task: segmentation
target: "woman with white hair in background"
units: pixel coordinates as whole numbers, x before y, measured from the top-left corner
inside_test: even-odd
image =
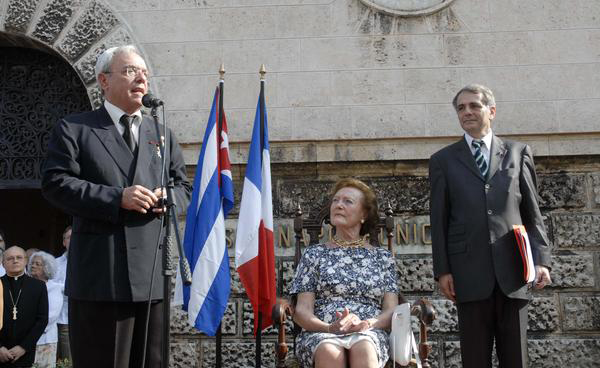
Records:
[[[6,248],[7,248],[7,244],[5,235],[4,231],[0,228],[0,262],[3,257],[3,254]],[[6,273],[4,266],[0,264],[0,277],[5,275]]]
[[[48,295],[48,308],[49,313],[48,320],[48,324],[43,334],[37,342],[35,362],[39,368],[52,368],[56,366],[57,341],[58,341],[57,326],[57,320],[61,311],[63,302],[63,285],[51,280],[57,269],[55,258],[51,255],[43,251],[39,251],[32,254],[28,263],[28,272],[30,276],[46,283]]]

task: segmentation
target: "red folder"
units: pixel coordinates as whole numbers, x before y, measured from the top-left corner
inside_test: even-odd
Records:
[[[522,225],[513,225],[513,228],[517,242],[517,246],[523,263],[524,279],[526,283],[534,282],[535,278],[535,267],[531,250],[531,248],[528,236],[524,226]]]

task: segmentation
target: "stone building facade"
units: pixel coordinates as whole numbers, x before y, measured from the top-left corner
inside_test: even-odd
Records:
[[[249,138],[258,94],[258,69],[263,62],[267,68],[267,106],[269,112],[278,270],[281,296],[292,274],[288,230],[297,203],[308,215],[323,207],[328,186],[339,177],[357,176],[374,185],[381,203],[391,202],[398,227],[399,286],[410,299],[425,296],[433,300],[439,315],[432,329],[434,367],[460,367],[455,308],[436,292],[432,278],[430,249],[427,244],[428,200],[427,159],[434,151],[456,140],[461,131],[450,103],[455,92],[466,83],[477,82],[490,86],[496,93],[499,112],[492,128],[500,135],[527,142],[533,147],[539,171],[541,201],[553,247],[552,286],[536,294],[530,308],[529,349],[532,367],[594,367],[600,360],[600,120],[600,3],[594,0],[425,0],[419,1],[383,0],[0,0],[0,54],[4,45],[34,47],[59,57],[77,73],[93,106],[101,102],[93,71],[94,58],[105,48],[129,42],[138,46],[150,66],[152,91],[166,102],[168,119],[183,146],[190,175],[194,173],[204,127],[221,63],[226,67],[225,107],[228,119],[236,193],[239,199]],[[253,366],[252,313],[233,267],[232,295],[223,326],[223,355],[225,367]],[[173,367],[213,367],[215,340],[186,327],[180,312],[174,311],[172,330]],[[264,366],[272,366],[275,334],[268,331],[264,339]],[[227,225],[234,230],[237,208],[231,215]]]

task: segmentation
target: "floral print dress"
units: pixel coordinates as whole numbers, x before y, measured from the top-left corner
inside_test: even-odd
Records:
[[[383,297],[386,292],[397,293],[396,266],[394,259],[389,251],[383,248],[347,247],[330,247],[323,244],[309,246],[303,254],[290,287],[290,294],[305,292],[313,292],[315,296],[314,315],[329,324],[335,321],[335,311],[341,311],[346,307],[363,320],[378,316],[381,312]],[[310,332],[303,330],[296,339],[296,355],[303,367],[313,367],[313,352],[321,341],[328,338],[341,336],[323,332]],[[384,366],[388,359],[388,333],[380,328],[357,333],[369,337],[376,348],[380,367]]]

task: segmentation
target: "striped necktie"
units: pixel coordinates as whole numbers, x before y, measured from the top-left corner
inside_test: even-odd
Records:
[[[473,154],[476,163],[483,177],[484,178],[485,178],[488,171],[488,166],[481,148],[484,143],[482,140],[473,140],[471,145],[475,148],[475,152]]]

